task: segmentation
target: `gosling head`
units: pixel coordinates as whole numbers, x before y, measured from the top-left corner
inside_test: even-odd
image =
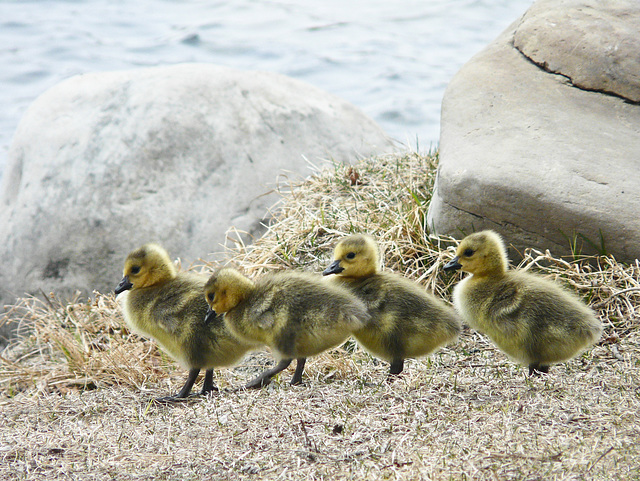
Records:
[[[348,278],[359,278],[368,277],[377,273],[380,271],[380,263],[378,246],[373,238],[369,236],[361,234],[357,234],[342,239],[336,246],[334,252],[334,262],[323,271],[323,275],[335,274],[341,277]]]
[[[204,287],[204,293],[206,301],[210,309],[208,316],[214,313],[219,314],[227,312],[235,307],[244,300],[254,287],[254,283],[235,269],[229,268],[223,268],[212,274]]]
[[[176,269],[168,254],[165,249],[158,245],[154,244],[146,244],[132,252],[126,257],[124,269],[123,278],[115,289],[115,293],[118,294],[126,290],[143,288],[163,283],[176,277]]]
[[[456,256],[444,266],[444,270],[449,271],[461,269],[465,272],[478,276],[506,273],[508,263],[508,259],[502,238],[497,233],[487,230],[472,234],[464,238],[459,245],[456,251]]]

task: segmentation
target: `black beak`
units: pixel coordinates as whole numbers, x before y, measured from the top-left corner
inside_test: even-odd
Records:
[[[214,321],[216,316],[217,316],[216,312],[210,307],[209,307],[204,320],[205,324],[209,324],[209,323]]]
[[[459,258],[460,257],[456,256],[443,267],[444,271],[455,271],[461,268],[462,266],[459,262]]]
[[[121,293],[132,288],[133,284],[129,282],[129,280],[128,276],[124,276],[123,278],[117,286],[114,291],[116,295]]]
[[[340,266],[340,260],[336,260],[328,266],[323,272],[324,276],[341,273],[345,269]]]

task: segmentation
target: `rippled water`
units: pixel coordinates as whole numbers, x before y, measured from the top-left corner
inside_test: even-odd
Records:
[[[239,0],[212,1],[142,0],[0,1],[0,175],[6,161],[8,146],[21,116],[32,101],[46,89],[75,74],[187,62],[209,62],[238,68],[274,71],[298,78],[350,101],[379,123],[390,135],[411,146],[428,147],[438,141],[440,103],[445,86],[457,70],[529,7],[533,0],[371,0],[273,1]]]

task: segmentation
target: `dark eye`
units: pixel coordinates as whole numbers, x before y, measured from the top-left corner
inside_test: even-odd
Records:
[[[135,275],[139,273],[140,271],[140,267],[138,266],[134,266],[130,269],[130,273],[133,275]]]
[[[354,252],[350,252],[346,255],[346,259],[354,259],[356,255]]]
[[[209,293],[208,292],[207,297],[210,302],[213,302],[215,296],[214,293]]]
[[[471,257],[474,253],[474,251],[473,250],[469,248],[464,251],[464,256],[469,257]]]

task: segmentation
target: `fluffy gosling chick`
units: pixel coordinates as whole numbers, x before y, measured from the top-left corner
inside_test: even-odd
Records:
[[[539,372],[548,372],[549,366],[572,358],[596,342],[601,337],[602,327],[594,312],[576,297],[563,289],[553,282],[530,273],[508,269],[508,260],[505,247],[501,237],[493,231],[482,231],[465,237],[457,248],[455,258],[445,265],[444,270],[461,270],[473,274],[461,281],[454,289],[453,295],[454,305],[468,324],[475,329],[489,336],[494,343],[511,358],[528,366],[530,375]]]
[[[249,342],[265,344],[271,348],[279,361],[273,369],[267,370],[247,384],[245,388],[258,388],[268,384],[273,376],[288,367],[294,358],[297,360],[295,372],[291,381],[292,386],[301,383],[306,358],[320,353],[343,343],[353,331],[360,328],[368,322],[369,316],[363,304],[344,290],[327,284],[319,277],[311,274],[291,271],[267,274],[254,282],[233,268],[222,268],[211,276],[205,286],[205,297],[212,311],[219,314],[224,313],[224,320],[233,333]]]
[[[232,365],[241,359],[248,350],[256,346],[238,339],[229,332],[221,317],[212,316],[205,322],[208,306],[201,294],[208,276],[185,272],[177,272],[166,251],[158,245],[147,244],[130,253],[125,260],[124,277],[115,289],[116,295],[130,289],[122,304],[124,319],[132,329],[142,335],[155,339],[166,352],[189,371],[188,379],[177,395],[160,398],[159,401],[168,401],[187,397],[201,369],[206,369],[202,395],[217,389],[213,382],[213,368]]]
[[[405,359],[428,355],[441,346],[456,340],[461,328],[461,323],[455,310],[414,282],[399,275],[380,271],[379,249],[374,239],[368,235],[357,234],[342,239],[336,246],[334,252],[334,262],[324,270],[323,275],[335,274],[337,282],[346,287],[364,302],[373,321],[352,334],[366,350],[390,363],[389,377],[402,373]]]

